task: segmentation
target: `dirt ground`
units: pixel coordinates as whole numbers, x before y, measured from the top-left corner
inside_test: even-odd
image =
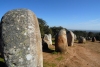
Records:
[[[50,50],[51,51],[43,52],[43,65],[44,63],[43,67],[100,67],[100,42],[96,41],[98,42],[94,42],[88,41],[84,44],[78,43],[74,43],[74,46],[70,47],[68,47],[67,54],[61,54],[54,51],[54,45],[49,46]]]

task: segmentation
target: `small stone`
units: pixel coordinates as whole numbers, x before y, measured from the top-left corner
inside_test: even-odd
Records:
[[[78,40],[79,43],[85,43],[86,41],[86,39],[84,37],[80,36]]]

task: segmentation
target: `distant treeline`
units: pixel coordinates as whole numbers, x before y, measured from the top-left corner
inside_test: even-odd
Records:
[[[74,30],[76,31],[72,31],[76,34],[77,37],[82,36],[86,38],[90,37],[93,38],[91,37],[96,37],[97,40],[100,40],[100,32],[97,33],[93,32],[80,31]]]
[[[38,18],[38,20],[40,28],[41,35],[43,38],[44,34],[52,34],[52,37],[56,37],[55,36],[59,31],[60,30],[64,28],[62,26],[56,27],[57,26],[52,27],[48,26],[45,20],[44,20],[40,18]],[[66,31],[68,30],[66,29],[65,27]]]
[[[52,37],[56,37],[55,36],[59,31],[60,30],[64,28],[62,26],[56,27],[57,26],[51,27],[48,26],[50,25],[47,25],[46,21],[40,18],[38,18],[40,29],[41,35],[43,38],[44,34],[52,34]],[[89,37],[93,38],[91,37],[96,37],[97,40],[100,40],[100,32],[98,33],[88,32],[84,31],[74,30],[73,33],[74,31],[74,35],[75,33],[77,37],[82,36],[86,38]],[[67,31],[68,31],[65,27],[67,33]]]

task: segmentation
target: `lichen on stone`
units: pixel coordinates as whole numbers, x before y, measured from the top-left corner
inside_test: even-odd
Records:
[[[41,36],[40,34],[39,25],[37,19],[32,11],[31,11],[27,9],[16,9],[14,10],[9,11],[3,16],[2,21],[2,36],[5,46],[4,45],[4,50],[5,62],[7,63],[8,67],[37,67],[39,64],[39,67],[43,67],[42,54]]]
[[[27,54],[26,57],[27,60],[31,60],[32,56],[31,54]]]

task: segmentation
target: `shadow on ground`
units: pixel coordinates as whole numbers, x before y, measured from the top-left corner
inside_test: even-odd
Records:
[[[56,50],[49,49],[48,45],[46,44],[48,43],[43,43],[42,46],[42,51],[47,53],[51,53],[55,51]]]

